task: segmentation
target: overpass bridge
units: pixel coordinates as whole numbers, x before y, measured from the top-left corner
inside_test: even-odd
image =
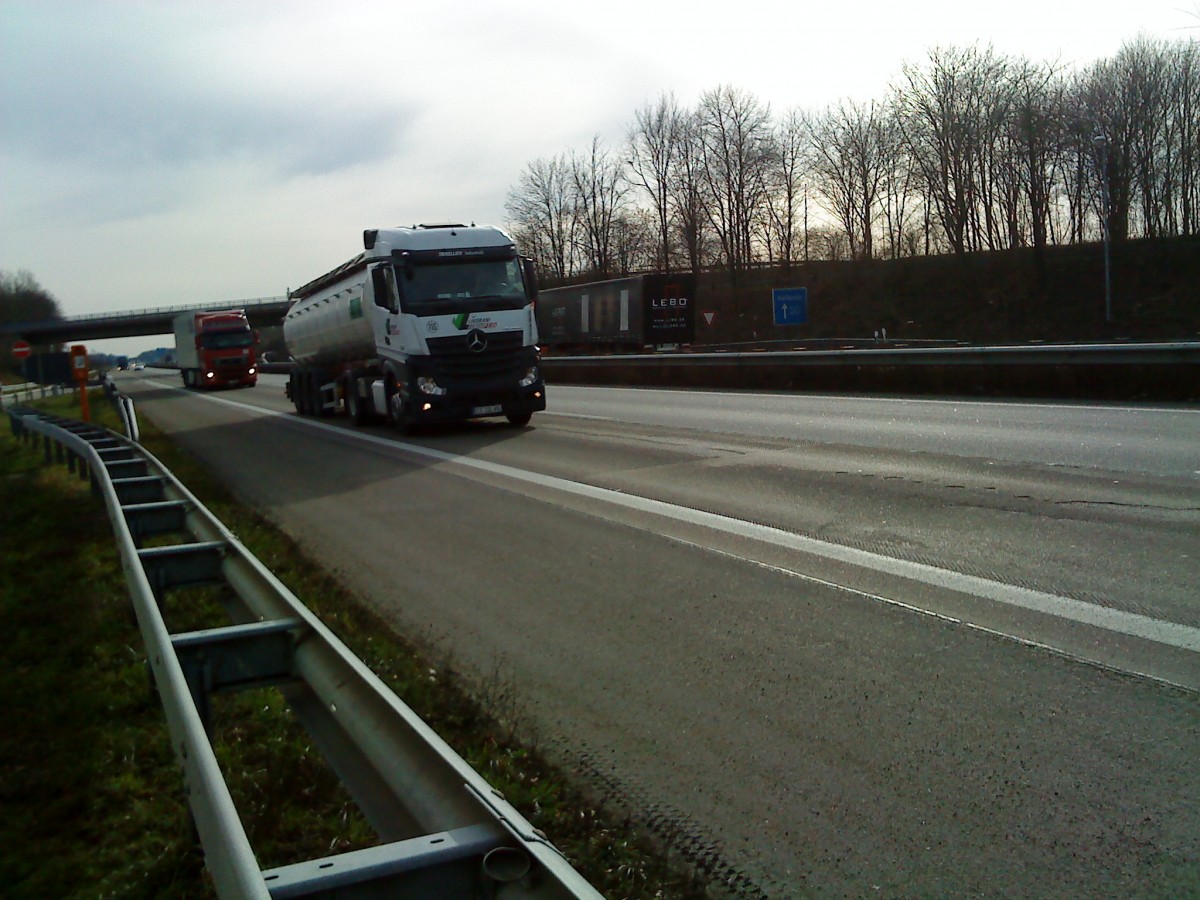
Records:
[[[144,310],[93,314],[30,322],[0,323],[0,334],[6,344],[21,337],[34,346],[114,338],[173,334],[173,319],[184,311],[202,312],[244,308],[252,328],[279,326],[290,304],[286,295],[206,304],[194,304]]]

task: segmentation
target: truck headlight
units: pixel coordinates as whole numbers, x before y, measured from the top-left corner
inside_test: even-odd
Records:
[[[529,368],[519,383],[519,387],[529,387],[539,380],[540,375],[538,367],[534,366]]]
[[[424,394],[436,396],[444,396],[446,393],[446,389],[439,386],[433,378],[426,376],[419,376],[417,379],[417,387]]]

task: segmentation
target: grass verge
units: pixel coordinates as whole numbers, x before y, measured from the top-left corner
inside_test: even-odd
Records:
[[[181,898],[213,896],[190,828],[180,776],[157,697],[152,690],[110,528],[102,503],[64,466],[43,464],[41,452],[12,438],[6,427],[0,437],[0,627],[8,638],[6,666],[0,667],[0,697],[10,721],[0,734],[0,883],[12,898],[154,897]],[[452,671],[402,639],[259,514],[240,505],[214,477],[147,422],[141,423],[143,445],[158,458],[414,710],[560,848],[580,873],[607,897],[698,898],[706,895],[704,879],[655,851],[651,842],[621,815],[593,806],[584,794],[502,725],[504,686],[481,702],[462,689]],[[260,864],[265,868],[374,844],[373,834],[273,689],[216,697],[214,746]],[[166,609],[172,632],[225,624],[218,589],[193,589],[171,595]],[[116,417],[98,394],[91,407],[102,424],[117,429]],[[78,416],[72,397],[46,403],[59,415]]]

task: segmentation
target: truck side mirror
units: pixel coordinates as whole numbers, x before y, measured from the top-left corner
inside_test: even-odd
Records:
[[[399,311],[398,299],[392,286],[392,279],[388,277],[388,266],[377,266],[371,270],[371,286],[375,305],[394,313]]]
[[[535,263],[532,258],[523,257],[521,261],[526,285],[531,299],[537,298],[539,288]]]

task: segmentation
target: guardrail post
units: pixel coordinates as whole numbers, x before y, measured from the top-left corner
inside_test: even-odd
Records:
[[[139,550],[137,554],[160,609],[162,609],[167,591],[171,588],[219,583],[222,579],[221,563],[226,547],[225,542],[218,541],[177,545]]]
[[[211,695],[217,692],[262,687],[292,680],[295,636],[302,624],[293,618],[212,629],[173,636],[171,640],[206,732],[211,737]]]

